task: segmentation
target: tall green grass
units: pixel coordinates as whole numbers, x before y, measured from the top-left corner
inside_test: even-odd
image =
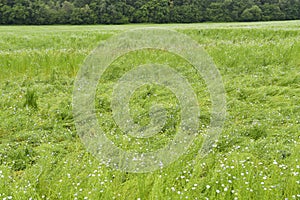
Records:
[[[202,142],[199,136],[187,153],[168,167],[152,173],[136,174],[115,171],[99,161],[87,152],[76,133],[72,112],[72,94],[74,81],[77,72],[86,57],[100,42],[121,31],[149,25],[101,26],[34,26],[24,27],[12,26],[0,27],[0,192],[0,199],[101,199],[296,199],[300,199],[300,145],[300,108],[299,104],[300,90],[300,25],[298,21],[286,22],[210,24],[154,25],[177,30],[190,36],[206,49],[215,62],[222,75],[226,91],[228,115],[223,132],[212,152],[204,157],[197,153]],[[204,82],[193,74],[192,67],[179,57],[158,51],[140,51],[118,58],[100,80],[95,103],[98,113],[105,113],[98,119],[106,130],[115,129],[109,108],[110,94],[116,79],[136,64],[151,62],[167,63],[175,68],[181,66],[181,72],[191,83],[198,96],[201,112],[201,126],[204,133],[209,122],[209,95],[206,90]],[[140,119],[147,112],[152,101],[161,101],[170,106],[169,111],[177,113],[173,106],[177,103],[171,99],[172,94],[157,87],[145,87],[135,93],[130,103],[134,118],[141,123],[147,123],[147,117]],[[172,138],[173,131],[169,135],[153,140],[150,146],[145,143],[128,143],[113,136],[110,138],[125,148],[128,144],[132,149],[147,148],[155,148]],[[158,94],[158,98],[147,98],[148,92]],[[170,128],[174,122],[169,120]]]

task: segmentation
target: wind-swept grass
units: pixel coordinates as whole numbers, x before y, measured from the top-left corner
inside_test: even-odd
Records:
[[[197,138],[191,148],[176,162],[156,172],[141,174],[126,173],[113,170],[100,162],[87,152],[76,133],[73,120],[72,107],[73,84],[78,70],[86,57],[100,42],[119,32],[134,28],[152,25],[97,26],[34,26],[24,27],[12,26],[0,27],[0,199],[162,199],[300,199],[300,145],[300,26],[299,21],[286,22],[207,24],[165,25],[153,25],[177,30],[190,36],[206,49],[215,62],[222,75],[227,97],[228,114],[223,132],[211,153],[203,157],[198,151],[202,141],[201,137]],[[115,129],[110,111],[110,95],[113,85],[118,77],[135,65],[152,62],[167,63],[175,68],[182,67],[181,73],[187,78],[197,93],[201,112],[201,128],[204,134],[210,119],[209,112],[210,101],[204,82],[195,75],[191,66],[182,59],[168,53],[157,51],[141,51],[128,54],[115,61],[99,82],[95,104],[99,117],[100,125],[107,130]],[[176,117],[176,102],[170,92],[157,86],[145,86],[134,94],[130,103],[133,117],[137,122],[146,124],[149,120],[146,114],[152,102],[159,101],[168,106],[167,110]],[[128,142],[115,135],[110,136],[120,147],[142,150],[159,147],[172,138],[176,122],[169,120],[165,134],[153,139],[150,144],[143,141]]]

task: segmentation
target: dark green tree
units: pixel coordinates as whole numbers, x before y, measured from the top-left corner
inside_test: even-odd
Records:
[[[245,21],[258,21],[262,19],[262,10],[256,5],[252,6],[251,8],[245,9],[241,15],[242,20]]]
[[[279,5],[267,3],[263,5],[262,4],[262,8],[263,14],[262,19],[266,21],[271,20],[281,20],[285,18],[284,14],[280,9]]]

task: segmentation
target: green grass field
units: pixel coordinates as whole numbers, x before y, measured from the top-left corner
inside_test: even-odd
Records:
[[[196,24],[93,26],[0,26],[0,199],[79,199],[229,199],[300,199],[300,28],[300,21],[289,21],[285,22]],[[202,142],[200,134],[189,150],[179,160],[164,168],[154,172],[137,174],[117,171],[100,162],[87,152],[76,132],[72,109],[72,99],[74,83],[77,73],[84,60],[99,43],[114,35],[130,29],[150,26],[168,28],[186,34],[199,43],[212,57],[222,76],[227,96],[227,116],[223,131],[212,151],[204,157],[197,153]],[[177,103],[172,93],[157,86],[146,86],[141,88],[134,94],[130,103],[133,119],[143,125],[149,124],[148,113],[151,103],[159,101],[166,105],[168,113],[175,117],[168,121],[162,134],[149,140],[134,140],[129,142],[113,122],[110,106],[110,97],[114,83],[128,70],[133,66],[149,63],[166,63],[178,70],[187,78],[196,92],[201,110],[201,131],[205,133],[210,120],[210,102],[204,81],[195,76],[191,65],[179,57],[166,52],[150,50],[143,50],[125,55],[114,62],[99,82],[95,103],[100,124],[106,131],[117,130],[108,137],[124,149],[140,151],[151,149],[158,149],[170,141],[176,132]]]

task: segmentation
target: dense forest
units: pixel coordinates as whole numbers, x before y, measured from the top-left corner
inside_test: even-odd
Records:
[[[208,21],[217,22],[246,21],[290,20],[295,19],[300,19],[300,0],[67,0],[0,0],[0,24],[99,24],[114,24],[137,23],[183,23],[204,22]]]

